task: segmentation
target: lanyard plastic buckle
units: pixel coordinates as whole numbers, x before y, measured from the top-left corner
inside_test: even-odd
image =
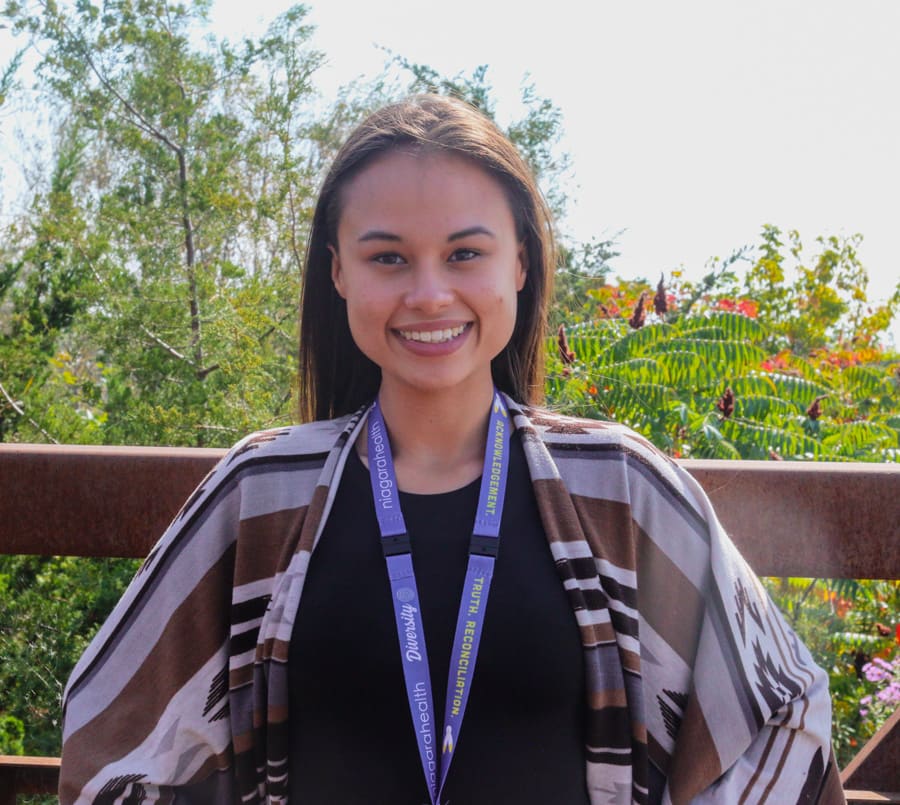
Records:
[[[499,547],[499,539],[496,537],[487,536],[476,534],[472,534],[470,541],[469,553],[473,555],[487,556],[497,558]]]
[[[383,552],[385,557],[403,554],[407,554],[411,552],[411,543],[408,533],[404,533],[382,537],[381,541]]]

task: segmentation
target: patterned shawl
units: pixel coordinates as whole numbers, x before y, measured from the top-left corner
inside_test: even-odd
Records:
[[[725,534],[698,484],[644,439],[616,424],[571,419],[508,403],[525,452],[549,546],[581,630],[586,670],[586,783],[591,803],[840,803],[844,800],[830,748],[830,706],[826,676],[812,661]],[[365,410],[351,417],[253,434],[236,445],[198,487],[144,563],[123,598],[74,669],[64,696],[64,735],[60,802],[68,803],[282,803],[287,801],[288,718],[287,673],[288,647],[310,557],[334,499],[347,455],[364,426]]]

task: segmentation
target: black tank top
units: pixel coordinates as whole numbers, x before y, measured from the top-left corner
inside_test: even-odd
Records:
[[[290,801],[294,805],[424,805],[428,798],[404,686],[390,592],[367,471],[354,450],[342,477],[334,505],[310,565],[289,649]],[[514,436],[499,555],[489,596],[482,641],[468,705],[442,801],[451,805],[549,805],[587,805],[583,724],[585,709],[583,654],[574,614],[554,565],[540,519],[518,434]],[[480,484],[478,480],[466,487],[439,495],[400,494],[401,506],[409,530],[429,656],[436,716],[443,718],[450,654]]]

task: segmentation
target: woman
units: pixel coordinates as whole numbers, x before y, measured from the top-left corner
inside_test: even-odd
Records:
[[[461,102],[424,95],[378,111],[352,133],[325,180],[313,221],[305,272],[301,332],[301,408],[309,424],[256,434],[239,443],[201,485],[147,560],[116,610],[74,671],[66,692],[61,801],[406,803],[833,802],[843,801],[829,745],[830,709],[825,676],[784,623],[724,534],[698,485],[640,437],[617,425],[573,420],[523,406],[540,398],[546,308],[554,264],[550,219],[532,178],[513,146],[481,115]]]

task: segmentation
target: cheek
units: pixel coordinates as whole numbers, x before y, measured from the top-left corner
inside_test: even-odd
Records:
[[[374,327],[374,318],[371,306],[357,300],[347,304],[348,319],[351,333],[355,341],[359,344],[361,339],[365,339],[368,334],[370,337]]]
[[[513,284],[506,282],[486,285],[480,289],[475,298],[479,300],[480,315],[494,332],[498,338],[502,332],[507,338],[511,336],[514,329],[518,307],[517,294]]]
[[[384,332],[389,315],[385,302],[367,289],[356,288],[347,297],[347,312],[350,331],[355,343],[368,357],[373,358],[373,349],[377,349],[377,341],[381,339]]]
[[[344,296],[347,306],[348,314],[352,318],[365,318],[367,315],[376,305],[372,290],[367,283],[358,281],[355,277],[351,279],[346,279],[344,284],[345,292]]]

